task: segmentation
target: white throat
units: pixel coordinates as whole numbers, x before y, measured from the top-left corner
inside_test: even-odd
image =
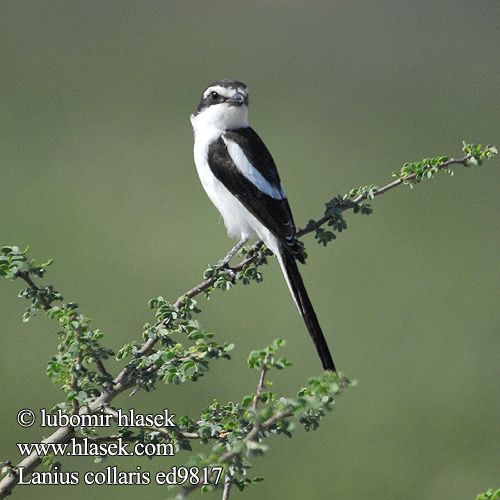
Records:
[[[194,132],[196,137],[207,132],[207,128],[221,132],[228,130],[232,130],[249,126],[248,119],[248,108],[246,105],[238,106],[231,106],[226,103],[213,105],[203,110],[199,113],[190,117]]]

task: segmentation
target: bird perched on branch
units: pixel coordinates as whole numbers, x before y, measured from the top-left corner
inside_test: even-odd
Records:
[[[198,173],[205,191],[222,216],[229,235],[241,239],[225,259],[225,263],[252,237],[258,237],[276,255],[293,298],[313,340],[324,369],[335,372],[335,365],[313,307],[309,298],[296,262],[304,263],[305,259],[296,235],[296,230],[289,204],[274,161],[269,151],[261,139],[248,123],[248,88],[243,82],[226,79],[211,84],[204,92],[195,114],[190,116],[195,138],[194,157]]]

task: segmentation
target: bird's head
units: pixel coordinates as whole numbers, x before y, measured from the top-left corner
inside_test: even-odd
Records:
[[[220,130],[231,130],[248,126],[248,87],[243,83],[235,80],[225,79],[211,84],[207,87],[202,96],[196,112],[191,118],[193,128],[202,127],[214,128]]]

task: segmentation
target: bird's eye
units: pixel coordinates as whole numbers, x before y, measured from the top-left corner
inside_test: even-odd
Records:
[[[215,101],[220,97],[218,93],[214,91],[212,91],[209,96],[210,96],[211,100],[214,101]]]

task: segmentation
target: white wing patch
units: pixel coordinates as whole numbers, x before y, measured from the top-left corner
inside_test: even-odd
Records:
[[[222,137],[227,147],[228,152],[232,159],[235,165],[242,175],[260,190],[269,196],[275,199],[287,199],[282,186],[283,185],[277,186],[272,184],[264,178],[264,177],[249,161],[241,147],[235,142],[223,136]]]

